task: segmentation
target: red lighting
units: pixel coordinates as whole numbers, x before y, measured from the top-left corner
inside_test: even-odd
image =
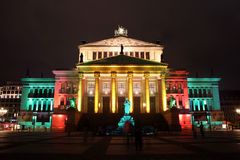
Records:
[[[65,128],[65,123],[67,116],[63,114],[53,114],[52,117],[52,129],[54,130],[58,130],[63,131]]]
[[[179,121],[182,128],[183,129],[191,129],[192,124],[191,123],[191,114],[179,114]]]

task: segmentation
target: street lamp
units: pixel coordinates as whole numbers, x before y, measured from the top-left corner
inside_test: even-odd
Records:
[[[236,119],[237,117],[237,125],[239,128],[240,124],[239,121],[240,109],[238,107],[236,110],[237,115]]]
[[[9,111],[7,109],[1,108],[0,111],[0,117],[1,117],[7,113]],[[2,117],[1,120],[2,121],[3,121]]]
[[[236,113],[239,114],[240,114],[240,109],[236,109]]]

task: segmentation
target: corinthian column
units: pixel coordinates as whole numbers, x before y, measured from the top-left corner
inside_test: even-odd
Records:
[[[97,113],[98,113],[99,101],[99,82],[100,72],[96,72],[94,73],[95,81],[95,90],[94,105],[94,112]]]
[[[133,111],[134,106],[133,101],[133,72],[128,72],[128,76],[127,74],[128,78],[128,98],[130,102],[131,107],[130,108],[130,113],[134,112]]]
[[[162,105],[162,110],[165,111],[167,110],[167,106],[166,91],[165,77],[165,73],[161,73],[160,75],[161,79],[160,82],[161,80],[160,84],[161,82],[161,91]]]
[[[78,104],[77,109],[80,113],[82,110],[82,98],[83,94],[82,96],[83,89],[82,91],[82,85],[83,73],[81,72],[80,71],[79,76],[78,91]]]
[[[150,98],[149,83],[149,74],[147,71],[145,74],[144,72],[145,84],[145,99],[146,103],[145,101],[146,105],[146,112],[149,113],[150,113]]]
[[[116,113],[116,98],[117,100],[116,95],[116,76],[117,76],[116,72],[112,72],[111,75],[111,111],[112,113]]]

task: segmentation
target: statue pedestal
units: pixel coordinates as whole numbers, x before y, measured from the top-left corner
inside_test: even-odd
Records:
[[[134,120],[132,116],[128,114],[129,115],[124,115],[120,120],[118,124],[118,129],[121,130],[123,129],[126,122],[129,121],[132,125],[133,127],[134,125]]]

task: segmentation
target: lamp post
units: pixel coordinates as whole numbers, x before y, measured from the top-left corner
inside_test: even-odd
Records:
[[[236,111],[237,115],[236,119],[237,117],[237,126],[239,129],[240,125],[239,119],[240,113],[240,108],[237,108]]]
[[[6,114],[8,111],[9,110],[2,108],[4,107],[1,107],[0,112],[1,121],[3,121],[3,120],[2,116]]]

